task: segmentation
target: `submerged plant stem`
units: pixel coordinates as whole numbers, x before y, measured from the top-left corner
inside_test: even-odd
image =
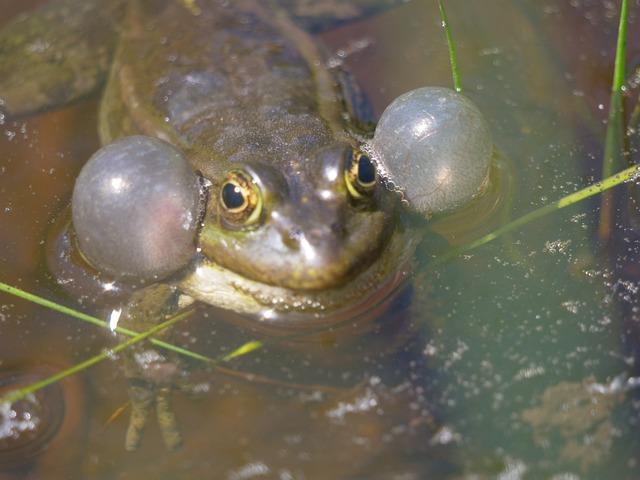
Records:
[[[624,164],[624,123],[622,91],[624,85],[625,77],[626,39],[627,34],[628,0],[622,0],[621,5],[616,51],[606,134],[602,172],[602,177],[607,178]],[[601,200],[600,219],[598,234],[602,242],[606,241],[609,237],[614,224],[614,202],[613,195],[609,192],[604,194]]]
[[[23,388],[11,392],[0,398],[0,403],[7,403],[11,404],[24,399],[29,395],[34,393],[42,389],[63,379],[87,369],[92,366],[105,360],[127,348],[175,324],[193,313],[193,309],[179,314],[157,325],[142,333],[136,335],[128,340],[117,345],[113,348],[106,350],[99,354],[94,356],[67,369],[42,380],[33,383]]]
[[[456,48],[454,43],[443,0],[438,0],[438,3],[441,21],[442,26],[445,32],[448,46],[451,67],[453,80],[454,89],[459,93],[462,91],[461,80],[458,64]]]

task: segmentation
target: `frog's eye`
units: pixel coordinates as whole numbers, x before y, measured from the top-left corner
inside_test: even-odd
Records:
[[[239,171],[230,171],[222,185],[219,199],[224,218],[234,224],[246,226],[254,223],[260,218],[262,203],[262,198],[258,186],[246,173]]]
[[[351,195],[357,199],[371,193],[374,189],[378,182],[378,177],[375,165],[369,156],[359,150],[355,150],[350,152],[346,167],[345,174],[346,185]]]

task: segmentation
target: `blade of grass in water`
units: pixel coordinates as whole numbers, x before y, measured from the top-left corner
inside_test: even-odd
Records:
[[[449,24],[443,0],[438,0],[438,3],[441,21],[442,26],[445,32],[448,46],[451,67],[453,80],[454,89],[458,92],[462,92],[461,80],[458,66],[456,49]]]
[[[593,196],[607,191],[616,186],[637,178],[640,172],[640,167],[632,166],[622,171],[603,180],[571,194],[531,212],[497,229],[492,232],[469,243],[448,251],[434,260],[433,264],[441,264],[463,253],[471,250],[488,243],[531,222],[563,208],[573,205]]]
[[[628,0],[622,0],[621,6],[612,85],[605,142],[602,177],[607,178],[624,164],[624,127],[622,95],[625,76],[626,39],[627,34]],[[614,201],[612,193],[608,192],[601,198],[600,221],[598,231],[599,236],[602,241],[607,241],[614,223]]]
[[[153,345],[205,363],[220,373],[255,383],[281,386],[305,390],[315,390],[331,392],[336,392],[340,390],[321,385],[307,384],[301,384],[277,380],[252,373],[248,373],[224,367],[219,364],[247,354],[263,347],[263,343],[255,340],[244,343],[229,353],[218,358],[211,358],[192,351],[157,339],[148,339]],[[23,299],[62,313],[100,327],[110,329],[109,324],[101,319],[91,316],[4,283],[0,281],[0,290]],[[139,333],[122,327],[118,327],[114,330],[120,334],[132,337],[139,335]]]
[[[110,329],[109,324],[101,319],[88,315],[25,291],[2,282],[0,282],[0,291],[5,292],[31,302],[91,324],[104,328]],[[214,360],[186,349],[155,339],[150,339],[151,343],[161,348],[175,352],[200,361],[210,362]],[[131,337],[135,337],[138,333],[123,327],[115,327],[114,332]]]
[[[24,399],[29,395],[61,380],[84,370],[105,360],[131,346],[142,341],[155,334],[175,324],[193,313],[193,309],[177,315],[157,325],[142,333],[136,335],[128,340],[117,345],[113,348],[106,350],[99,354],[94,356],[67,369],[42,380],[33,383],[23,388],[11,392],[0,398],[0,404],[5,402],[11,404]]]
[[[58,312],[65,314],[80,320],[103,328],[111,329],[108,322],[92,316],[83,313],[12,286],[0,281],[0,290],[15,296]],[[211,358],[181,347],[156,339],[151,339],[150,342],[156,346],[188,357],[197,360],[213,364],[221,360]],[[245,354],[261,347],[261,345],[255,345],[260,342],[251,341],[239,347],[222,358],[226,361]],[[139,333],[123,327],[115,327],[114,332],[131,337],[137,337]]]

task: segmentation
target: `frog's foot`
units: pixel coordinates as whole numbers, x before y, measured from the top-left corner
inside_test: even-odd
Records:
[[[131,414],[125,440],[125,449],[130,452],[137,449],[141,443],[143,431],[150,415],[155,405],[157,419],[163,440],[167,449],[171,451],[178,449],[182,444],[182,437],[178,427],[178,423],[171,404],[172,386],[161,386],[142,380],[137,379],[131,381],[129,392],[131,407]]]
[[[132,353],[126,358],[125,367],[125,373],[129,381],[129,394],[131,405],[131,416],[126,436],[125,445],[126,450],[131,451],[136,450],[141,443],[143,431],[151,414],[155,408],[158,423],[164,443],[168,450],[175,450],[181,446],[182,438],[179,432],[178,423],[171,406],[171,400],[172,392],[176,389],[183,390],[184,376],[186,372],[177,358],[169,358],[152,349]]]

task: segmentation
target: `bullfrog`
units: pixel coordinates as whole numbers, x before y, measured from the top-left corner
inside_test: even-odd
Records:
[[[78,178],[72,204],[73,222],[64,229],[65,248],[54,261],[82,266],[98,290],[120,288],[129,292],[121,321],[141,328],[198,301],[245,315],[276,332],[324,327],[355,317],[397,293],[410,275],[410,259],[422,236],[412,216],[400,215],[401,197],[382,183],[379,171],[365,145],[374,127],[359,90],[347,73],[326,68],[326,57],[306,31],[326,25],[326,10],[313,9],[307,2],[137,0],[128,2],[63,0],[8,25],[0,35],[0,105],[4,115],[15,117],[62,105],[104,86],[98,125],[102,147]],[[135,450],[152,406],[157,405],[167,447],[174,448],[181,442],[168,400],[167,382],[142,371],[131,361],[127,372],[132,381],[132,415],[125,446]],[[357,2],[335,5],[341,19],[352,19],[393,2]]]

